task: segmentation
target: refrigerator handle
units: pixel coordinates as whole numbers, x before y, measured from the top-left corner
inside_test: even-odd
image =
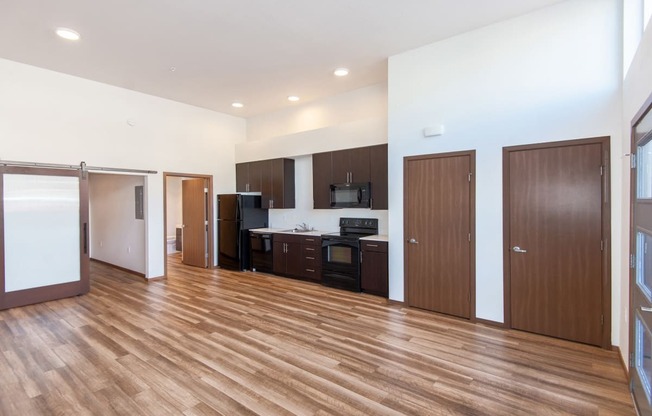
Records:
[[[235,206],[236,204],[235,220],[238,221],[242,220],[241,205],[242,204],[241,195],[237,194],[236,197]]]

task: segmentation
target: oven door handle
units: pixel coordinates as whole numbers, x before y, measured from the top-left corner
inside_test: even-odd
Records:
[[[361,204],[362,200],[362,188],[358,188],[357,194],[358,204]]]
[[[344,241],[335,239],[323,238],[322,239],[322,247],[327,247],[335,245],[341,245],[354,248],[359,248],[359,245],[357,241],[353,242],[354,241]]]

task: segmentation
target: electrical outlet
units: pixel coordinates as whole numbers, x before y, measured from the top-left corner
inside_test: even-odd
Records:
[[[131,253],[131,248],[129,245],[127,248],[127,252],[130,253]]]

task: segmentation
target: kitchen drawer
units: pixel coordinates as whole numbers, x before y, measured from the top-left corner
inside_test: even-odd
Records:
[[[303,236],[299,235],[290,234],[284,233],[274,233],[274,234],[273,238],[275,242],[292,243],[294,243],[301,244],[303,240],[302,241]]]
[[[308,245],[321,246],[321,238],[318,236],[300,236],[301,238],[301,243],[305,245]]]
[[[303,258],[303,264],[304,268],[316,269],[320,269],[321,267],[321,260],[322,259],[313,257],[307,256]]]
[[[322,247],[316,246],[312,246],[302,245],[302,251],[303,255],[318,258],[320,258],[321,248]]]
[[[388,253],[388,243],[383,241],[365,240],[361,240],[361,247],[362,251],[368,251],[381,252]]]

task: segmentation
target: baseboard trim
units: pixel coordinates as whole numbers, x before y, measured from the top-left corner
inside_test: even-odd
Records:
[[[144,279],[148,282],[155,282],[159,281],[166,280],[166,276],[156,276],[158,277],[146,278]]]
[[[390,304],[398,306],[406,307],[408,306],[404,301],[400,301],[394,300],[388,298],[387,300],[388,304]]]
[[[122,271],[128,273],[141,277],[146,280],[150,280],[148,279],[147,279],[144,273],[139,272],[126,268],[107,262],[100,260],[92,258],[91,257],[91,261],[106,265],[108,266]]]
[[[505,324],[500,322],[479,318],[475,318],[475,323],[477,323],[495,327],[506,329],[506,328]]]
[[[613,346],[612,344],[612,350],[616,352],[617,352],[619,359],[620,362],[626,377],[629,381],[629,371],[620,349],[618,346]]]

